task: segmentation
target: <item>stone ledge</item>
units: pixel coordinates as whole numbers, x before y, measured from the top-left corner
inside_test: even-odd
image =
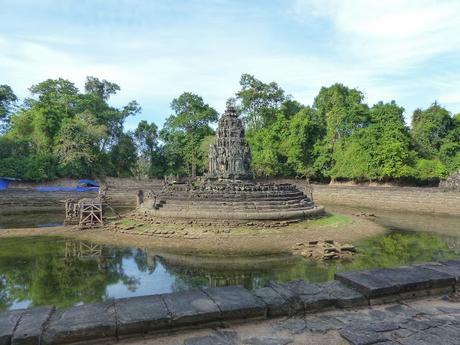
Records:
[[[240,286],[233,286],[189,291],[159,295],[117,299],[104,302],[56,310],[52,307],[41,307],[0,313],[0,345],[27,344],[37,344],[50,345],[83,343],[122,338],[152,332],[165,332],[184,327],[201,327],[225,321],[283,316],[316,312],[332,308],[356,308],[378,303],[384,303],[427,296],[433,294],[453,292],[460,279],[460,259],[445,262],[421,264],[393,269],[379,269],[356,272],[338,273],[335,281],[320,284],[301,281],[294,281],[286,283],[273,283],[265,287],[250,291]]]

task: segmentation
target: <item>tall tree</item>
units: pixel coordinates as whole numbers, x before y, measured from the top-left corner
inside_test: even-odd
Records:
[[[337,149],[344,150],[339,146],[345,144],[347,138],[353,135],[356,131],[369,125],[370,121],[369,108],[364,102],[364,97],[363,93],[356,89],[351,89],[341,84],[335,84],[329,87],[322,87],[318,95],[314,101],[314,108],[317,112],[319,118],[326,130],[326,134],[322,141],[322,144],[317,146],[318,158],[315,165],[317,171],[321,171],[325,173],[333,167],[335,163],[335,153]]]
[[[258,129],[266,125],[276,121],[276,113],[283,102],[289,98],[281,87],[279,87],[277,83],[273,82],[267,84],[257,79],[252,75],[246,74],[242,74],[240,81],[241,90],[236,93],[237,98],[241,103],[241,109],[243,114],[243,118],[249,129],[253,128]]]
[[[7,131],[9,126],[10,118],[13,106],[17,100],[17,98],[10,86],[6,85],[0,85],[0,134]]]
[[[369,132],[371,142],[367,144],[367,150],[370,151],[371,157],[370,178],[382,180],[407,178],[413,176],[414,172],[413,167],[415,163],[416,153],[411,146],[411,140],[408,127],[406,127],[403,114],[405,109],[400,107],[393,101],[390,103],[379,102],[371,108],[371,124],[367,130]]]
[[[169,164],[177,167],[183,165],[176,159],[183,159],[186,167],[186,171],[188,175],[193,177],[196,175],[197,165],[202,159],[200,151],[200,146],[202,141],[205,137],[213,134],[210,124],[217,121],[218,114],[216,110],[211,107],[203,101],[202,97],[189,92],[185,92],[171,102],[171,108],[174,113],[167,119],[161,134],[167,150],[175,162]]]
[[[412,121],[412,128],[411,133],[417,145],[417,147],[421,155],[428,159],[436,157],[439,152],[439,150],[449,132],[454,128],[454,122],[448,111],[436,102],[434,102],[430,107],[425,110],[420,109],[416,109],[413,114]]]
[[[139,123],[134,133],[134,137],[139,151],[140,151],[140,167],[144,166],[142,174],[149,177],[160,176],[164,171],[163,167],[160,166],[163,162],[158,146],[158,129],[155,123],[150,124],[146,121],[142,119]]]

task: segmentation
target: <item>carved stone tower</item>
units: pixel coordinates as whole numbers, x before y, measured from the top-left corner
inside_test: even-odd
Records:
[[[229,106],[219,121],[215,143],[210,145],[209,154],[209,162],[208,177],[214,179],[234,179],[239,180],[252,178],[252,174],[250,166],[251,158],[249,147],[245,140],[245,131],[241,120],[237,117],[235,109]]]

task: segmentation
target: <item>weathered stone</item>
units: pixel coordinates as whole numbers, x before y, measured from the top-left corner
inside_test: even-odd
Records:
[[[232,107],[228,107],[224,114],[219,120],[215,143],[210,145],[209,154],[209,161],[208,176],[212,178],[231,179],[247,179],[253,176],[250,168],[251,158],[249,147],[245,140],[244,127],[241,120],[237,116],[235,109]]]
[[[333,305],[339,308],[351,308],[364,306],[368,306],[368,301],[366,297],[362,294],[357,291],[352,289],[348,287],[344,284],[339,281],[333,281],[331,282],[322,284],[323,291],[322,292],[323,294],[327,294],[331,296],[333,301]]]
[[[305,329],[307,325],[305,320],[300,318],[290,318],[286,320],[279,324],[279,329],[283,329],[287,330],[292,334],[298,334],[302,333]]]
[[[252,338],[243,339],[242,344],[247,345],[285,345],[289,344],[293,342],[293,338],[281,337],[250,337]]]
[[[429,289],[447,286],[453,286],[455,283],[455,279],[448,274],[426,269],[420,266],[408,266],[392,269],[378,269],[372,271],[375,276],[383,279],[387,279],[395,283],[399,288],[399,292]]]
[[[236,332],[232,331],[218,331],[213,334],[206,336],[193,337],[185,340],[183,345],[236,345],[238,337]]]
[[[448,274],[455,278],[457,285],[459,281],[460,283],[460,263],[457,261],[444,261],[446,262],[432,263],[418,265],[424,268]]]
[[[270,317],[275,317],[280,316],[291,315],[291,309],[288,301],[279,294],[271,287],[263,287],[265,288],[260,288],[253,291],[254,295],[261,299],[265,303],[267,307],[267,315]]]
[[[221,316],[220,310],[216,303],[211,299],[202,290],[192,290],[190,291],[180,292],[162,295],[168,310],[171,314],[172,319],[171,320],[173,326],[177,326],[190,325],[199,323],[214,322],[219,320]]]
[[[369,298],[380,298],[380,302],[387,303],[393,301],[398,296],[387,298],[386,296],[409,292],[412,294],[416,291],[423,290],[436,289],[442,287],[449,288],[455,284],[455,279],[450,275],[445,273],[427,269],[420,266],[411,266],[409,267],[402,267],[394,269],[378,269],[366,271],[340,273],[336,274],[336,278],[346,284],[358,290]]]
[[[455,172],[445,180],[440,182],[439,187],[443,189],[451,190],[456,191],[460,191],[460,170],[459,170]]]
[[[329,319],[325,317],[320,317],[312,316],[306,318],[306,327],[309,331],[314,332],[325,333],[333,329],[337,329],[339,325],[342,326],[343,324],[339,321],[335,319],[333,319],[329,320]]]
[[[22,310],[16,310],[10,311],[0,313],[0,345],[7,345],[11,344],[11,340],[13,332],[17,325],[22,313],[25,312]]]
[[[162,296],[156,295],[151,296],[145,296],[119,299],[115,300],[115,304],[117,319],[117,331],[119,336],[137,333],[146,333],[165,328],[168,326],[171,319]]]
[[[54,310],[54,307],[40,307],[36,308],[31,308],[26,310],[22,315],[12,337],[12,345],[32,345],[39,344],[44,328],[45,323],[48,321],[51,315]]]
[[[52,316],[43,335],[41,344],[46,345],[57,345],[78,342],[82,342],[104,338],[109,339],[116,337],[116,323],[115,310],[113,301],[107,301],[107,302],[77,306],[68,309],[56,311]]]
[[[398,286],[393,283],[374,276],[371,271],[358,271],[356,272],[348,272],[338,273],[335,275],[336,279],[340,281],[346,285],[352,288],[357,290],[369,298],[376,297],[398,293],[399,290]]]
[[[350,342],[353,345],[369,345],[378,343],[382,343],[386,341],[392,341],[384,335],[382,333],[376,332],[370,329],[345,328],[339,331],[340,335]]]
[[[266,305],[251,292],[240,286],[226,286],[228,287],[206,289],[202,291],[209,296],[218,306],[221,312],[222,319],[234,319],[243,318],[262,317],[266,316],[267,310]]]

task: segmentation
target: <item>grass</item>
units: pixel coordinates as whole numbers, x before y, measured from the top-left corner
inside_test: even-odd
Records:
[[[306,223],[308,227],[314,226],[323,227],[341,227],[347,225],[351,222],[351,218],[348,216],[340,214],[330,214],[318,219],[304,221],[301,223]]]

